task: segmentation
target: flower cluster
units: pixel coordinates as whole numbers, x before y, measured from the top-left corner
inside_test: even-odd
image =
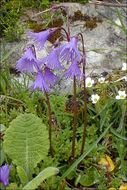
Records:
[[[79,67],[79,63],[81,59],[81,56],[78,50],[77,44],[78,42],[78,38],[76,37],[72,37],[69,42],[67,42],[57,47],[53,47],[51,52],[47,56],[42,58],[43,59],[37,59],[36,56],[35,48],[31,47],[27,48],[23,56],[17,61],[17,65],[16,66],[17,70],[21,72],[34,73],[36,76],[35,80],[31,86],[31,90],[39,89],[42,91],[49,92],[50,88],[50,87],[54,85],[58,79],[58,77],[52,72],[54,71],[63,69],[63,66],[61,65],[61,61],[66,61],[67,63],[71,63],[71,64],[68,69],[63,75],[63,77],[68,78],[68,77],[72,78],[77,77],[79,78],[82,77],[82,73]],[[48,39],[56,30],[56,28],[52,29],[48,29],[48,30],[37,33],[29,32],[28,35],[33,38],[37,45],[38,50],[41,50],[44,46],[45,43]]]

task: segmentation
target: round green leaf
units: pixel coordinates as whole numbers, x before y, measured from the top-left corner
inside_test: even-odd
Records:
[[[12,160],[12,162],[18,166],[19,166],[23,167],[27,174],[35,168],[40,161],[44,159],[48,152],[49,147],[48,132],[45,125],[43,124],[42,123],[41,119],[36,116],[33,114],[21,114],[15,119],[11,122],[9,127],[6,131],[4,138],[4,149],[7,154]]]

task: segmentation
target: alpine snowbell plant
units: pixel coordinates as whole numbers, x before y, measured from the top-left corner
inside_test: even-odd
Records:
[[[76,86],[77,82],[75,81],[83,80],[84,82],[84,125],[83,140],[81,150],[81,155],[83,152],[85,143],[86,129],[87,122],[86,117],[86,93],[85,74],[85,70],[86,58],[85,53],[84,42],[82,34],[80,33],[75,36],[71,36],[70,32],[69,23],[69,19],[67,19],[67,31],[63,28],[51,28],[47,30],[37,33],[32,32],[28,32],[28,36],[34,39],[35,44],[32,44],[32,46],[26,49],[25,53],[17,62],[17,63],[16,67],[18,71],[23,72],[33,73],[34,77],[35,75],[35,80],[32,85],[31,84],[30,90],[34,91],[38,89],[42,91],[46,96],[48,109],[49,125],[49,131],[50,151],[51,155],[53,149],[52,144],[52,128],[51,113],[51,109],[49,95],[51,89],[59,79],[60,78],[53,73],[59,70],[63,71],[63,78],[71,78],[73,79],[74,101],[74,108],[73,112],[74,116],[74,120],[72,138],[72,145],[71,160],[73,160],[75,156],[76,129],[77,106],[76,105]],[[64,43],[61,43],[58,38],[57,41],[57,46],[56,43],[53,44],[51,52],[46,56],[41,58],[42,59],[37,59],[36,55],[35,46],[36,46],[38,51],[42,50],[45,46],[45,42],[49,39],[50,36],[54,35],[54,34],[57,30],[61,30],[65,32],[64,39]],[[79,52],[78,47],[78,43],[80,39],[82,41],[83,53]],[[63,62],[67,64],[68,68],[67,71],[62,64]],[[61,7],[57,6],[56,10],[60,8],[61,10]],[[82,72],[80,67],[82,66],[83,70]]]

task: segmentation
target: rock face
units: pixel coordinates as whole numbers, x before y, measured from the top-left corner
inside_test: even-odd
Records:
[[[87,76],[90,72],[99,74],[105,71],[109,72],[113,70],[115,68],[119,68],[125,60],[123,57],[118,54],[119,51],[125,51],[126,47],[126,40],[125,35],[121,29],[120,30],[121,25],[118,16],[115,12],[116,8],[110,8],[105,6],[101,6],[92,4],[83,5],[78,3],[62,3],[62,5],[69,7],[69,15],[71,22],[70,26],[71,28],[71,34],[72,36],[79,33],[80,32],[82,33],[85,41],[85,45],[87,61],[86,70]],[[17,43],[16,42],[3,44],[1,49],[2,51],[2,55],[6,52],[7,52],[14,47],[14,51],[12,52],[10,58],[9,56],[8,62],[9,64],[14,66],[16,62],[16,61],[20,56],[22,53],[24,48],[31,42],[27,40],[26,36],[23,36],[23,40]],[[125,15],[125,13],[122,8],[118,8],[116,9]],[[48,45],[45,50],[44,54],[48,51],[48,47],[50,44],[49,42]],[[125,17],[123,17],[123,22],[125,26]],[[79,48],[79,49],[83,49],[81,43]],[[113,23],[115,23],[120,26],[114,26]],[[124,46],[123,47],[123,50],[121,49],[120,45]],[[40,22],[40,16],[39,18],[39,24]],[[66,26],[64,23],[64,27],[66,28]],[[16,46],[18,47],[16,49],[15,46]],[[69,84],[65,85],[68,86]],[[37,22],[37,17],[36,20]]]

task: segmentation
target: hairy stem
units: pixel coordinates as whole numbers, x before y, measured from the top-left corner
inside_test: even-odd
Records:
[[[49,135],[50,149],[49,150],[51,155],[53,156],[52,142],[52,124],[51,111],[51,107],[50,103],[49,96],[46,91],[45,94],[47,102],[48,112],[49,126]]]
[[[77,112],[76,97],[76,78],[74,75],[74,81],[73,85],[74,91],[74,105],[73,109],[74,117],[73,129],[72,142],[72,151],[71,155],[72,161],[74,159],[75,155],[75,147],[76,133],[76,120]]]
[[[84,98],[84,125],[83,134],[82,141],[81,150],[81,154],[83,154],[85,145],[86,137],[87,122],[87,95],[86,86],[85,77],[85,73],[86,59],[86,55],[85,51],[84,42],[83,36],[80,32],[79,35],[81,36],[83,51],[83,62],[82,60],[83,64],[83,84]]]

